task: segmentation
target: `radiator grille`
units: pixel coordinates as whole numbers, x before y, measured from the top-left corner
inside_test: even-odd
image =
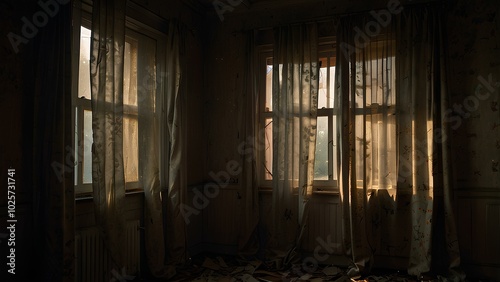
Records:
[[[113,274],[109,257],[106,251],[103,240],[97,227],[93,227],[77,230],[75,240],[76,268],[76,281],[81,282],[86,282],[109,281],[113,279]],[[139,230],[140,222],[137,220],[127,222],[126,231],[126,248],[125,252],[126,256],[126,261],[125,269],[127,274],[136,275],[140,269],[140,234]],[[114,272],[122,274],[122,270],[117,270]]]
[[[313,252],[319,245],[322,252],[327,252],[321,242],[328,242],[331,248],[327,251],[333,251],[333,254],[342,254],[342,228],[341,207],[339,202],[322,199],[316,199],[310,203],[310,212],[308,220],[308,227],[303,247],[306,251]]]

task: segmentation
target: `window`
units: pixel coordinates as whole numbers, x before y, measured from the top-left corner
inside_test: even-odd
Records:
[[[82,23],[79,27],[79,32],[74,34],[79,34],[78,51],[78,77],[76,87],[73,88],[74,127],[75,153],[75,188],[76,193],[87,193],[92,191],[92,155],[91,151],[92,145],[92,123],[91,98],[90,71],[90,56],[91,38],[90,21],[82,19]]]
[[[357,81],[362,81],[363,87],[355,86],[361,89],[356,93],[352,106],[355,114],[353,130],[355,141],[355,172],[358,188],[367,187],[375,189],[388,189],[396,187],[397,178],[395,173],[396,169],[396,106],[395,79],[396,75],[395,64],[394,43],[388,40],[373,41],[368,49],[364,51],[364,61],[357,63],[355,76]]]
[[[328,188],[333,188],[337,186],[337,175],[336,171],[337,163],[336,141],[337,111],[335,107],[334,91],[335,83],[335,55],[333,50],[327,51],[325,50],[320,53],[320,76],[318,96],[318,107],[317,130],[315,164],[315,169],[314,173],[315,177],[314,185],[319,189]],[[272,126],[273,122],[272,87],[273,63],[272,52],[267,51],[261,54],[261,62],[264,62],[265,68],[265,82],[261,86],[266,88],[261,89],[262,97],[260,106],[260,124],[263,140],[261,154],[259,158],[260,165],[261,185],[265,187],[270,187],[272,179],[273,145],[272,147]]]
[[[389,188],[394,185],[396,180],[394,175],[388,175],[386,171],[393,171],[396,164],[396,126],[395,95],[391,92],[395,87],[394,55],[381,58],[382,51],[369,54],[370,58],[365,66],[366,84],[363,95],[356,95],[354,112],[355,120],[353,127],[356,135],[356,177],[358,185],[362,187],[365,182],[372,188]],[[314,187],[316,191],[338,189],[338,168],[340,164],[338,143],[337,124],[340,113],[334,92],[335,88],[336,54],[330,43],[327,47],[319,46],[319,62],[320,66],[319,79],[316,145],[314,173]],[[272,131],[273,121],[272,88],[273,64],[272,51],[267,50],[261,53],[261,93],[259,109],[259,124],[263,139],[262,148],[258,157],[261,178],[260,185],[264,187],[272,187],[273,146]],[[380,45],[381,50],[384,43],[374,43]]]
[[[318,103],[317,127],[316,144],[316,149],[314,171],[314,186],[318,189],[329,188],[333,188],[337,187],[337,142],[336,138],[337,126],[337,116],[338,112],[336,104],[334,92],[335,86],[335,55],[333,50],[320,52],[320,63],[319,80]]]
[[[130,190],[141,189],[140,178],[140,162],[139,158],[141,122],[139,118],[139,108],[142,100],[147,99],[145,92],[158,91],[157,70],[160,65],[160,61],[158,50],[162,34],[145,26],[139,26],[138,22],[127,17],[127,21],[124,51],[123,106],[123,158],[125,177],[125,189]],[[78,71],[73,78],[73,90],[75,165],[74,181],[76,194],[89,194],[92,190],[92,121],[90,63],[91,35],[90,8],[79,10],[74,15],[81,15],[81,22],[74,27],[74,32],[80,40],[75,39],[74,49],[78,51],[78,57],[74,59],[74,64],[78,66]],[[154,96],[153,100],[142,104],[153,105],[147,109],[143,106],[143,112],[156,112]]]

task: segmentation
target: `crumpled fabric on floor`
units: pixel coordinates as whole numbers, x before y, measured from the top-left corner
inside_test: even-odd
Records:
[[[228,282],[240,281],[249,282],[281,282],[310,281],[315,282],[324,281],[345,282],[349,281],[384,282],[388,281],[405,282],[419,282],[423,281],[448,282],[447,278],[437,275],[422,276],[418,279],[402,272],[392,270],[374,272],[374,274],[366,277],[360,277],[350,278],[347,274],[347,268],[330,265],[325,265],[319,266],[313,271],[306,271],[303,266],[299,264],[295,264],[285,271],[277,271],[275,261],[264,262],[259,260],[248,260],[230,256],[210,255],[201,255],[191,259],[191,260],[185,267],[178,269],[177,273],[170,281],[184,281],[207,282],[217,281]]]

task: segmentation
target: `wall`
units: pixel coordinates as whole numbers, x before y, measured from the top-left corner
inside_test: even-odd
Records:
[[[500,10],[497,1],[492,0],[478,1],[466,1],[460,0],[447,16],[449,76],[449,88],[454,106],[456,120],[452,124],[455,129],[452,133],[453,159],[456,187],[457,220],[462,260],[469,276],[484,276],[494,279],[500,278],[500,245],[496,238],[500,238],[500,117],[499,98],[500,76]],[[487,86],[481,78],[489,82],[491,76],[491,83]],[[460,115],[460,106],[464,111]]]

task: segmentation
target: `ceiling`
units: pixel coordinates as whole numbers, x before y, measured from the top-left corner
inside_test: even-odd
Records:
[[[186,2],[192,2],[190,3],[193,7],[193,4],[206,11],[214,10],[214,5],[218,2],[224,5],[231,5],[235,8],[241,12],[249,11],[249,10],[272,9],[288,7],[294,5],[306,3],[312,3],[316,1],[324,1],[322,0],[183,0]],[[234,1],[234,5],[230,4]]]
[[[254,4],[257,2],[276,2],[281,0],[235,0],[230,1],[224,0],[219,0],[220,2],[224,4],[228,4],[229,2],[233,2],[238,3],[241,1],[241,3],[249,8]],[[213,3],[217,0],[197,0],[202,6],[207,7],[211,7],[215,4]]]
[[[330,19],[332,15],[351,14],[376,10],[383,9],[394,3],[398,5],[410,5],[431,2],[440,2],[446,0],[400,0],[396,1],[380,0],[181,0],[186,4],[202,14],[213,16],[218,19],[224,20],[224,17],[236,19],[243,23],[246,29],[260,28],[295,22],[306,21],[312,19]]]
[[[320,5],[324,7],[359,7],[371,9],[378,7],[380,8],[388,5],[388,0],[182,0],[186,3],[193,7],[194,6],[199,10],[209,12],[214,10],[214,4],[219,3],[223,5],[232,5],[235,9],[235,11],[242,12],[283,9],[288,9],[294,7],[300,7],[316,5]],[[430,2],[440,2],[444,0],[399,0],[398,3],[405,4],[412,4]]]

